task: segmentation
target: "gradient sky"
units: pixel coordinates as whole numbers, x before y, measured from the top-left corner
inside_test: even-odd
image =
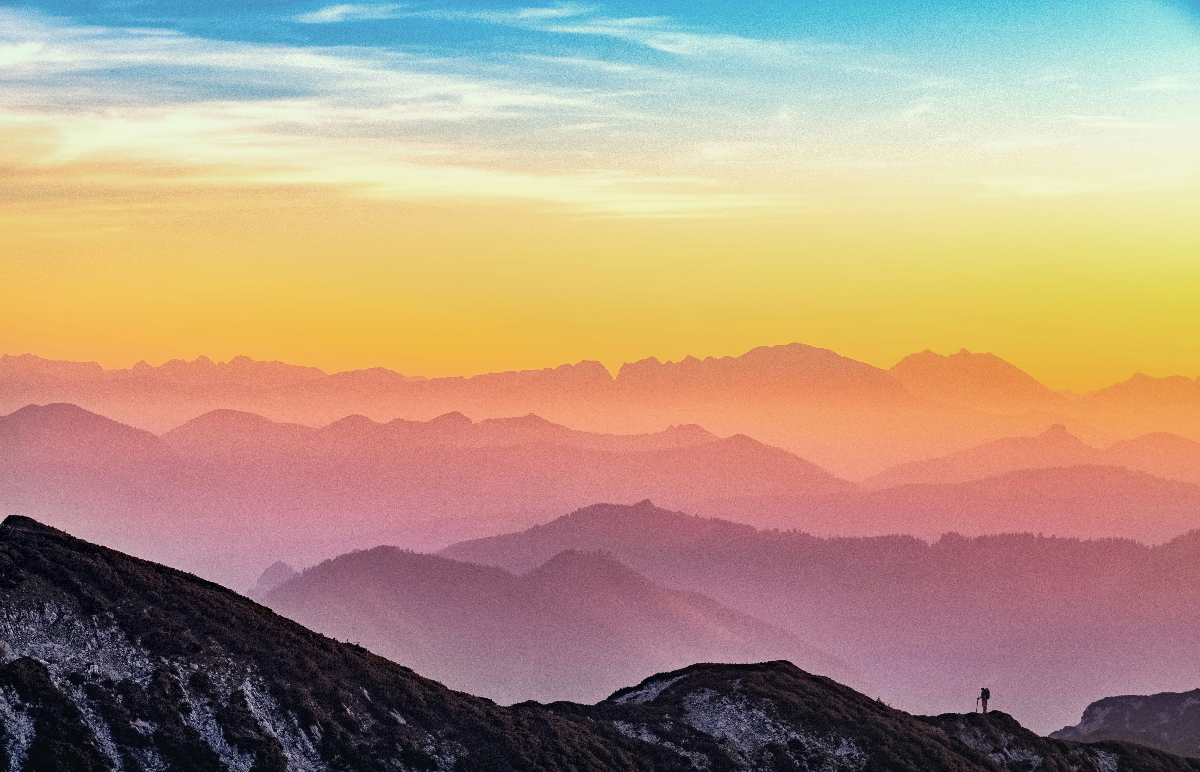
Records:
[[[332,370],[383,365],[411,374],[461,374],[597,358],[612,366],[637,358],[735,354],[760,344],[803,341],[886,367],[914,350],[992,350],[1055,387],[1089,390],[1135,373],[1200,375],[1200,4],[1178,0],[843,0],[712,2],[633,0],[593,4],[229,2],[207,0],[33,1],[0,4],[0,352],[100,361],[109,366],[193,356],[277,358]]]

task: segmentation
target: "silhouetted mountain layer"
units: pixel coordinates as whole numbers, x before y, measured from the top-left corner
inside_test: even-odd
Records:
[[[1182,693],[1162,693],[1142,696],[1136,695],[1109,697],[1094,702],[1086,708],[1079,725],[1066,727],[1052,734],[1053,738],[1091,742],[1105,740],[1132,742],[1189,757],[1200,757],[1200,689]]]
[[[61,403],[42,406],[30,405],[0,418],[0,460],[27,463],[41,462],[58,465],[101,468],[158,463],[171,460],[175,454],[154,435],[89,412],[74,405]]]
[[[963,349],[954,355],[942,356],[928,349],[920,353],[909,355],[888,370],[909,392],[927,398],[967,407],[1006,410],[1054,409],[1063,407],[1069,396],[1051,390],[1023,371],[991,353],[973,353]]]
[[[844,477],[860,479],[897,464],[944,455],[998,438],[1034,433],[1050,423],[1065,423],[1090,443],[1105,444],[1154,432],[1167,432],[1200,440],[1200,384],[1183,377],[1156,379],[1142,375],[1086,396],[1054,392],[997,356],[964,351],[945,357],[928,351],[912,355],[886,371],[823,349],[796,344],[755,348],[740,356],[661,362],[653,358],[626,364],[613,377],[598,361],[544,369],[451,378],[408,377],[380,368],[331,374],[316,369],[238,357],[227,363],[175,360],[155,368],[143,363],[126,370],[105,370],[94,363],[55,362],[30,355],[0,357],[0,410],[14,410],[29,403],[70,402],[135,426],[162,432],[215,408],[245,411],[307,426],[323,425],[347,415],[361,414],[382,422],[396,418],[425,419],[459,410],[480,419],[535,413],[557,423],[601,433],[649,433],[668,425],[702,425],[722,435],[745,434],[805,457]]]
[[[281,561],[276,561],[267,568],[259,577],[254,586],[247,594],[251,599],[260,600],[268,593],[300,575],[293,567]]]
[[[312,568],[266,595],[262,602],[305,626],[337,638],[357,641],[378,654],[407,665],[450,686],[504,702],[570,700],[592,702],[650,674],[701,662],[756,662],[783,658],[843,682],[854,679],[840,663],[783,631],[723,607],[703,595],[663,589],[604,554],[564,551],[525,576],[514,576],[499,569],[382,547],[345,555]]]
[[[252,583],[263,553],[301,565],[356,548],[388,543],[423,549],[438,549],[457,540],[519,528],[599,500],[634,502],[651,495],[674,506],[703,510],[710,503],[764,495],[818,501],[854,488],[801,458],[742,436],[718,438],[695,426],[678,426],[650,435],[603,435],[574,431],[531,416],[474,422],[457,413],[422,422],[377,423],[353,416],[318,429],[275,422],[250,414],[224,410],[202,416],[160,438],[65,404],[26,408],[0,420],[0,512],[34,515],[87,536],[244,588]]]
[[[1107,448],[1098,448],[1087,444],[1070,433],[1065,426],[1057,424],[1037,436],[1004,438],[938,458],[895,466],[865,481],[867,487],[878,488],[917,483],[959,483],[1026,469],[1065,467],[1084,465],[1114,465],[1172,480],[1200,482],[1200,443],[1170,434],[1160,433],[1147,435],[1117,443]]]
[[[426,422],[377,423],[354,416],[319,429],[272,422],[259,416],[228,411],[205,415],[160,439],[68,405],[25,408],[0,422],[11,437],[0,454],[0,511],[31,514],[84,535],[245,588],[262,568],[262,553],[297,563],[311,563],[337,553],[387,542],[428,551],[459,540],[519,529],[596,501],[634,502],[650,497],[670,507],[765,527],[797,529],[820,535],[875,535],[901,532],[932,539],[947,531],[975,534],[1020,531],[1082,537],[1125,537],[1158,543],[1200,525],[1200,488],[1118,468],[1088,467],[1024,470],[966,483],[910,485],[865,492],[792,454],[742,436],[715,438],[699,427],[677,427],[650,435],[602,435],[570,430],[533,416],[476,422],[454,413]],[[1129,442],[1124,454],[1151,454]],[[1179,446],[1150,436],[1150,447]],[[1040,447],[1048,441],[1043,437],[1020,439]]]
[[[780,496],[714,497],[689,511],[764,527],[799,530],[818,535],[874,536],[901,533],[931,540],[951,531],[969,536],[1003,533],[1030,533],[1079,538],[1126,538],[1155,544],[1200,527],[1200,485],[1166,479],[1116,466],[1075,466],[1062,468],[1022,469],[966,482],[909,484],[875,490],[858,490],[822,499]]]
[[[320,428],[276,422],[254,414],[230,410],[216,410],[193,419],[163,435],[163,440],[183,456],[198,458],[257,457],[264,454],[337,455],[369,455],[413,447],[453,447],[476,448],[537,444],[549,444],[616,452],[656,451],[677,449],[715,442],[718,437],[698,426],[672,426],[660,432],[647,434],[613,435],[577,431],[550,422],[533,414],[518,418],[496,418],[475,422],[458,412],[447,413],[425,422],[396,419],[382,425],[363,416],[349,416]]]
[[[962,483],[905,485],[872,492],[857,499],[846,499],[849,505],[844,510],[835,506],[826,510],[836,521],[821,523],[814,518],[791,518],[797,526],[827,534],[839,532],[834,523],[845,523],[844,532],[859,534],[910,533],[930,539],[952,531],[972,535],[1023,532],[1082,538],[1125,538],[1158,544],[1200,526],[1200,485],[1169,480],[1115,466],[1075,466],[1063,468],[1025,469]]]
[[[878,488],[909,484],[948,483],[960,483],[1027,469],[1065,467],[1084,465],[1104,465],[1104,453],[1074,436],[1060,423],[1035,436],[1003,438],[940,458],[904,464],[890,468],[863,482],[867,487]]]
[[[749,665],[699,665],[653,677],[594,706],[529,703],[509,708],[456,692],[357,647],[319,636],[227,590],[173,570],[77,540],[24,518],[8,518],[0,527],[0,655],[0,762],[5,770],[291,770],[446,770],[504,772],[695,769],[772,771],[829,770],[997,772],[1036,769],[1200,770],[1200,763],[1120,742],[1089,745],[1038,738],[1001,713],[919,719],[885,706],[828,679],[811,676],[784,662]]]
[[[636,506],[597,505],[516,534],[463,543],[444,550],[445,556],[525,572],[564,550],[603,550],[662,586],[701,592],[729,607],[780,626],[849,663],[889,701],[918,712],[940,713],[973,698],[964,684],[989,683],[999,706],[1044,732],[1065,725],[1086,704],[1107,694],[1179,689],[1200,666],[1193,630],[1200,628],[1200,531],[1153,548],[1127,540],[1085,540],[1018,535],[976,537],[946,536],[931,544],[906,536],[822,539],[796,532],[759,531],[749,526],[666,511],[645,502]]]

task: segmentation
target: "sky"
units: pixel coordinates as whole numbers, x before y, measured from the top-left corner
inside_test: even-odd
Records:
[[[379,366],[422,375],[466,374],[599,358],[613,369],[625,360],[736,354],[758,345],[801,341],[886,367],[915,350],[994,351],[1055,388],[1095,389],[1134,374],[1200,376],[1200,3],[1181,0],[838,0],[525,4],[484,1],[390,3],[35,0],[0,4],[0,352],[99,361],[109,367],[181,357],[280,359],[334,370]]]

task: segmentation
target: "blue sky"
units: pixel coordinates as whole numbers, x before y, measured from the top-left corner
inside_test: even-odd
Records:
[[[60,142],[44,159],[129,158],[184,165],[258,164],[257,181],[360,186],[382,195],[512,194],[616,211],[624,194],[631,214],[812,206],[814,187],[828,197],[932,184],[975,194],[1055,195],[1172,180],[1200,163],[1190,140],[1200,119],[1200,33],[1195,4],[1179,0],[948,2],[810,0],[802,3],[619,2],[536,5],[493,2],[206,2],[37,0],[0,6],[0,80],[11,126],[39,123]]]

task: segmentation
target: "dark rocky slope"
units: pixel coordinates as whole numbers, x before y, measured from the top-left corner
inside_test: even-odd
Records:
[[[73,538],[25,518],[9,517],[0,527],[0,770],[13,770],[413,770],[663,770],[962,770],[1198,770],[1200,763],[1121,743],[1085,744],[1039,739],[1001,714],[917,719],[782,661],[756,665],[698,665],[649,679],[594,706],[528,703],[508,708],[445,688],[356,646],[324,638],[216,585]]]

